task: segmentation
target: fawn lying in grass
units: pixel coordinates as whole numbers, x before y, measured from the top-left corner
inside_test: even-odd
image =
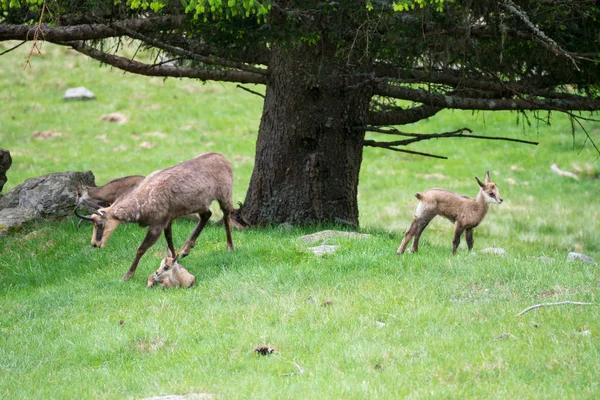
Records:
[[[480,190],[476,198],[472,199],[444,189],[431,189],[423,193],[416,193],[416,198],[420,200],[416,210],[414,218],[403,239],[396,253],[403,254],[409,242],[413,240],[411,250],[417,253],[420,236],[431,220],[437,215],[443,216],[455,224],[452,254],[454,255],[460,242],[460,237],[464,230],[469,251],[473,246],[473,229],[481,223],[488,211],[488,203],[494,203],[501,204],[503,200],[498,191],[497,185],[489,180],[489,170],[485,175],[485,179],[483,183],[476,177]]]
[[[172,288],[178,287],[189,288],[195,283],[195,276],[190,273],[177,261],[177,257],[174,257],[170,250],[168,250],[168,257],[164,258],[161,262],[159,269],[148,277],[147,284],[148,288],[152,287],[155,283],[159,283],[161,287]]]

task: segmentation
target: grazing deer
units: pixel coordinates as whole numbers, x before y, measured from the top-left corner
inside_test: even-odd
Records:
[[[431,189],[422,193],[416,193],[415,197],[420,200],[416,210],[414,218],[403,239],[396,253],[403,254],[409,242],[413,240],[411,251],[417,252],[420,236],[431,220],[437,215],[443,216],[455,224],[452,255],[454,255],[459,244],[461,236],[464,230],[469,251],[473,246],[473,229],[481,223],[488,211],[488,203],[502,204],[503,200],[499,193],[497,185],[489,180],[489,170],[485,175],[485,182],[483,183],[476,177],[480,190],[476,198],[472,199],[444,189]]]
[[[147,233],[139,248],[128,272],[121,279],[125,281],[132,277],[142,256],[157,240],[163,230],[171,254],[177,254],[173,246],[171,226],[173,220],[185,215],[198,213],[200,217],[198,224],[187,240],[180,254],[181,258],[187,256],[195,244],[197,238],[212,215],[209,206],[216,199],[224,215],[224,224],[227,240],[227,248],[230,252],[234,250],[230,226],[230,215],[233,209],[232,194],[233,174],[230,162],[223,155],[216,153],[206,153],[168,168],[153,172],[130,191],[115,201],[111,206],[98,209],[90,216],[82,216],[76,213],[78,217],[93,222],[94,228],[91,243],[93,247],[104,247],[117,226],[122,222],[128,223],[135,222],[141,226],[148,227]]]
[[[190,288],[195,282],[195,276],[190,273],[182,265],[178,263],[177,256],[174,257],[169,248],[168,250],[168,256],[162,260],[160,266],[157,271],[149,276],[147,282],[147,288],[152,287],[155,283],[159,283],[161,287],[172,288],[182,287],[183,288]]]

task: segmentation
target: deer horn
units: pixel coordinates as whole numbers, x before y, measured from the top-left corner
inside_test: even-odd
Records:
[[[80,215],[77,211],[80,206],[78,205],[77,205],[74,210],[74,213],[79,219],[77,226],[78,230],[83,220],[85,220],[93,222],[93,220],[90,216],[86,216]]]

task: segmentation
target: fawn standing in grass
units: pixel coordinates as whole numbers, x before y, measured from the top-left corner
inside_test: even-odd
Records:
[[[398,255],[403,254],[409,242],[413,240],[411,250],[417,253],[420,236],[431,220],[437,215],[443,216],[455,224],[454,233],[452,255],[454,255],[460,242],[460,237],[464,230],[469,251],[473,246],[473,229],[481,223],[488,210],[488,203],[502,204],[503,200],[499,193],[497,185],[489,180],[489,170],[485,175],[485,179],[483,183],[476,177],[480,190],[476,198],[472,199],[444,189],[431,189],[422,193],[416,193],[416,198],[420,200],[416,210],[414,218],[403,239],[397,251]]]

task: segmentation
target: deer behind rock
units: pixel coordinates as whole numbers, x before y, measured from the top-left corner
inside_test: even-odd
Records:
[[[469,251],[474,245],[473,230],[481,223],[488,211],[489,203],[501,204],[503,200],[499,193],[497,185],[489,180],[489,170],[485,175],[485,179],[483,183],[476,177],[480,190],[477,197],[473,199],[445,189],[431,189],[423,193],[418,193],[414,196],[420,200],[416,210],[414,218],[410,226],[405,233],[404,237],[397,251],[398,255],[403,254],[409,242],[413,240],[411,251],[417,252],[420,237],[423,231],[435,216],[440,215],[455,223],[452,254],[454,255],[459,244],[461,235],[464,231]]]
[[[92,186],[83,186],[79,189],[77,205],[85,204],[95,209],[101,208],[98,206],[107,206],[115,202],[121,196],[129,192],[146,177],[139,175],[135,175],[133,176],[128,176],[111,180],[105,185],[96,187]]]
[[[160,284],[161,287],[170,288],[175,288],[179,287],[184,288],[190,288],[195,282],[195,276],[193,275],[179,263],[176,256],[174,257],[170,250],[168,248],[168,256],[162,260],[160,266],[157,271],[149,276],[147,282],[147,288],[151,287],[156,283]]]

